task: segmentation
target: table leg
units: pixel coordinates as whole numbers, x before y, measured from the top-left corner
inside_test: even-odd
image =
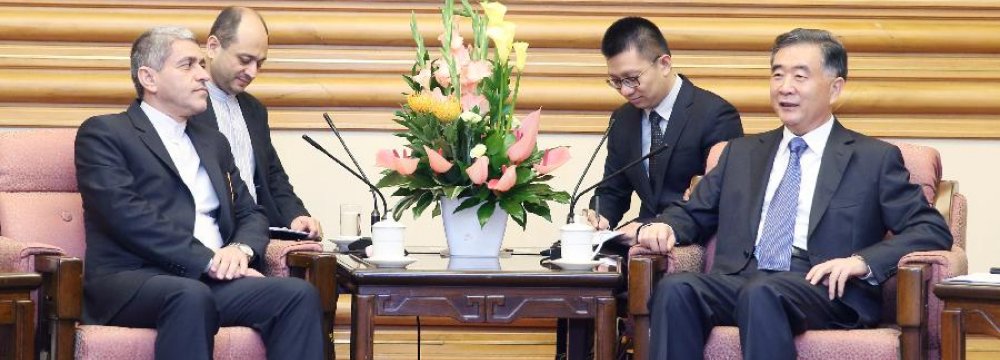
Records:
[[[373,358],[374,316],[374,295],[353,295],[351,304],[352,308],[351,317],[351,360],[370,360]]]
[[[617,316],[616,305],[616,299],[613,297],[602,297],[597,299],[597,305],[594,329],[595,360],[613,360],[615,356],[615,352],[618,339],[616,332],[616,320]]]
[[[591,319],[567,319],[567,341],[566,360],[585,360],[590,354],[591,348],[589,339],[591,338]]]
[[[965,360],[965,348],[964,323],[961,309],[949,309],[947,308],[942,311],[941,320],[941,336],[942,340],[941,347],[942,360]]]

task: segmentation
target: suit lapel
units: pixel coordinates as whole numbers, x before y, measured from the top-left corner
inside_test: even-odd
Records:
[[[215,130],[189,122],[187,127],[186,132],[190,139],[201,162],[201,166],[205,169],[218,198],[220,205],[220,213],[218,219],[222,235],[225,236],[230,233],[229,228],[232,224],[225,220],[231,217],[229,212],[233,204],[234,190],[232,184],[232,178],[234,174],[230,174],[223,171],[218,160],[219,156],[213,143],[211,145],[211,136],[206,132]]]
[[[838,187],[853,154],[853,149],[852,145],[854,140],[850,133],[835,119],[823,156],[811,208],[807,238],[809,238],[822,218],[832,198]]]
[[[164,166],[171,170],[172,173],[179,178],[179,173],[175,165],[165,147],[159,135],[146,115],[139,106],[140,102],[136,101],[128,108],[127,113],[132,124],[138,131],[140,139],[147,147],[160,161]]]
[[[656,169],[651,169],[649,173],[651,174],[651,183],[655,184],[654,193],[654,198],[659,199],[663,186],[663,180],[666,175],[666,171],[673,151],[683,130],[689,122],[688,109],[693,103],[693,89],[691,84],[685,77],[681,76],[682,80],[675,85],[681,86],[671,112],[664,135],[663,143],[670,146],[656,157],[658,158]]]
[[[759,225],[762,214],[762,207],[769,177],[773,166],[773,161],[781,141],[783,128],[779,128],[761,135],[751,151],[751,158],[750,174],[751,184],[750,188],[752,201],[748,205],[751,207],[745,212],[750,214],[749,229],[751,235],[750,239],[756,239]]]

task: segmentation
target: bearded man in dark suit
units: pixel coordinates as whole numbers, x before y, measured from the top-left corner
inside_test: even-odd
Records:
[[[270,358],[320,359],[323,355],[322,319],[318,293],[310,284],[298,278],[268,278],[261,275],[267,238],[267,221],[259,206],[255,205],[241,179],[225,138],[213,128],[188,121],[192,116],[205,110],[208,78],[201,51],[189,30],[175,27],[158,27],[145,32],[134,42],[131,52],[131,75],[139,98],[123,113],[92,117],[82,124],[76,138],[75,157],[78,184],[83,202],[87,244],[84,278],[84,323],[157,329],[155,353],[157,359],[211,359],[214,336],[221,326],[248,326],[260,333]]]
[[[295,193],[271,140],[267,109],[257,98],[246,92],[246,88],[256,77],[267,58],[269,33],[263,18],[254,10],[243,7],[229,7],[220,12],[212,26],[205,46],[208,59],[208,68],[211,78],[207,84],[210,96],[207,110],[195,116],[193,122],[201,123],[218,129],[230,143],[233,156],[254,201],[263,207],[271,227],[285,227],[308,233],[309,238],[322,239],[321,223],[307,211],[301,200]]]
[[[764,133],[730,141],[716,165],[693,190],[690,201],[671,204],[656,221],[640,227],[639,244],[666,254],[676,245],[702,244],[714,235],[718,237],[713,266],[709,273],[678,273],[662,278],[650,303],[652,359],[701,359],[708,335],[715,325],[736,325],[739,329],[743,359],[794,359],[797,353],[792,337],[807,330],[871,327],[881,318],[881,284],[896,272],[899,259],[909,252],[950,249],[952,238],[942,215],[930,206],[917,185],[911,184],[898,147],[844,128],[832,113],[833,105],[842,93],[847,79],[847,54],[842,44],[826,30],[796,29],[777,37],[771,51],[771,104],[784,126]],[[882,241],[888,231],[895,235],[891,240]]]

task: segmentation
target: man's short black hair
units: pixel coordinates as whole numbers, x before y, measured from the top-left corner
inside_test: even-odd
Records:
[[[822,52],[823,64],[825,69],[846,80],[848,72],[848,58],[847,53],[843,45],[833,34],[828,31],[820,29],[811,29],[798,28],[780,35],[776,38],[771,50],[771,55],[770,62],[773,64],[775,54],[783,48],[799,44],[813,44],[819,46]]]
[[[652,61],[663,55],[671,55],[667,41],[657,26],[649,20],[639,17],[626,17],[616,21],[606,30],[602,42],[602,53],[607,60],[629,50],[634,49],[644,56]]]
[[[237,34],[237,30],[241,22],[244,13],[252,13],[257,16],[264,28],[266,34],[269,34],[266,23],[260,15],[251,9],[243,7],[228,7],[222,10],[215,20],[210,30],[209,36],[214,35],[219,41],[222,48],[228,48],[230,44],[236,40]]]

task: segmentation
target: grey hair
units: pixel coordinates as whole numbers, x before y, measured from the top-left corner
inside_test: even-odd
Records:
[[[140,67],[146,66],[158,71],[162,69],[167,58],[171,55],[172,45],[174,41],[188,41],[198,44],[192,31],[186,28],[175,26],[158,26],[148,30],[141,35],[133,42],[130,54],[130,68],[132,81],[139,99],[143,98],[144,90],[138,78],[138,71]]]
[[[820,29],[811,29],[797,28],[789,32],[779,35],[775,40],[771,50],[770,62],[773,65],[775,55],[779,50],[793,45],[806,43],[817,45],[821,50],[824,68],[831,73],[846,80],[848,72],[848,55],[843,45],[831,32]]]

